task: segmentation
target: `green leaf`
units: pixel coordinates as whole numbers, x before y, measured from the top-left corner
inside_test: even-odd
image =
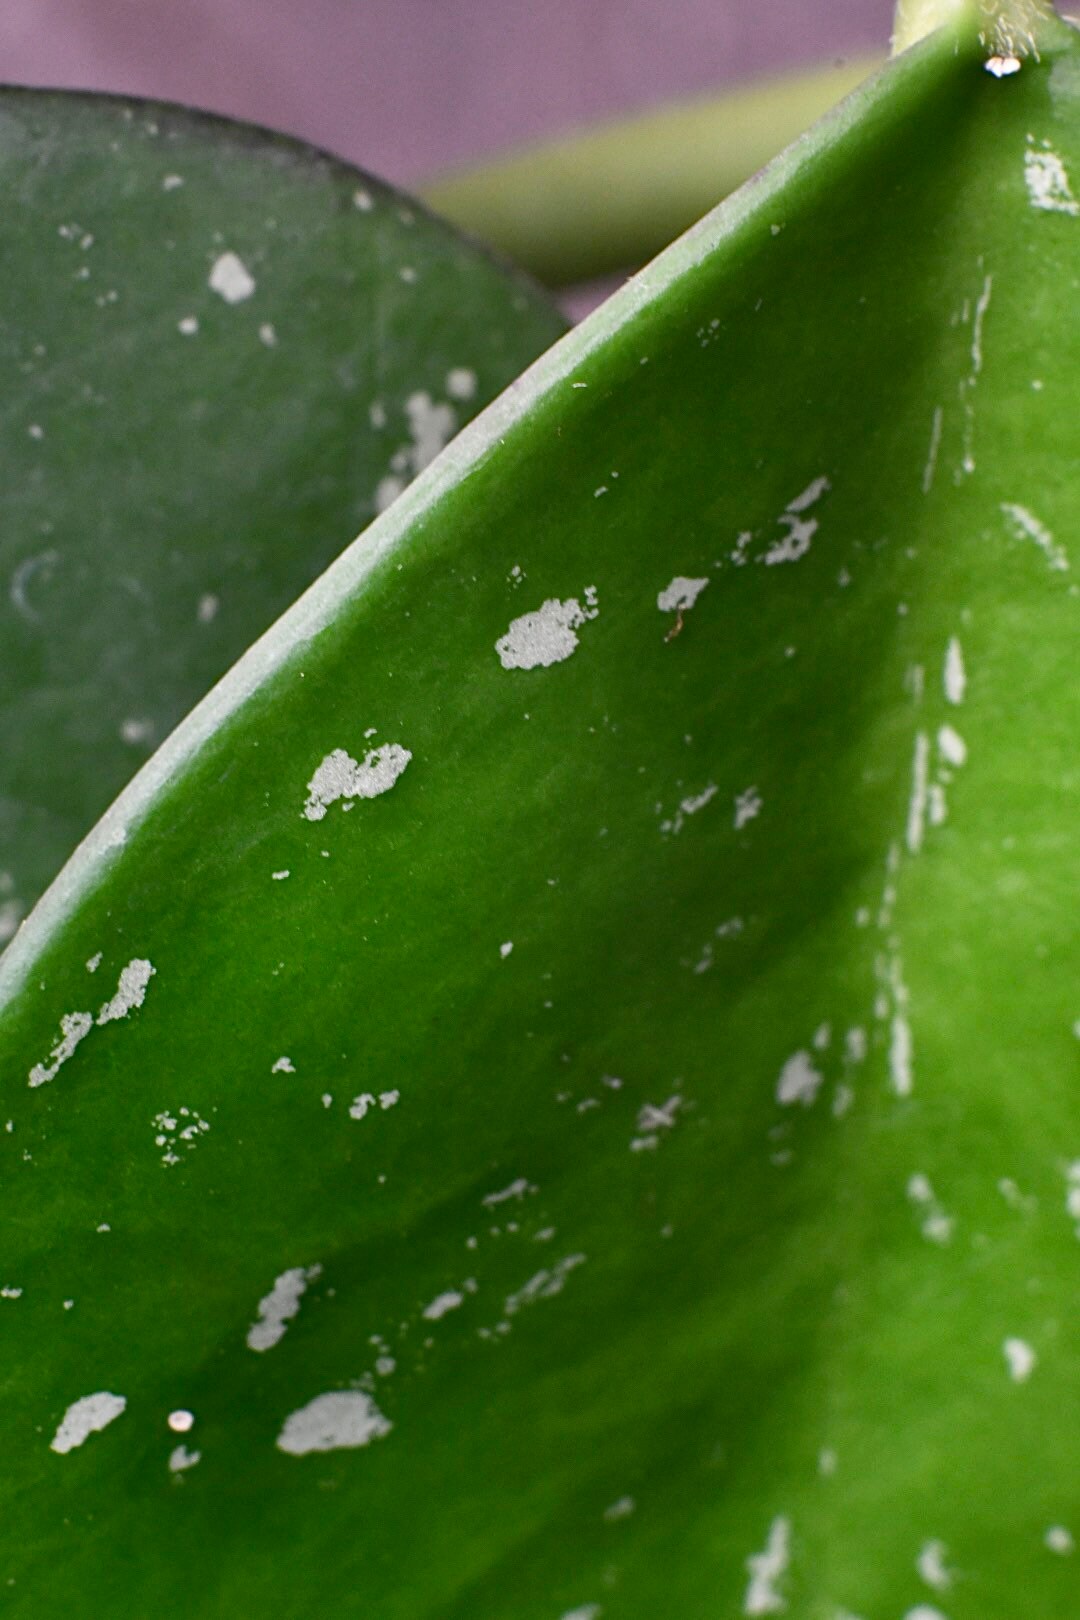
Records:
[[[10,1606],[23,1614],[372,1616],[382,1620],[634,1620],[788,1613],[795,1620],[1059,1620],[1076,1608],[1078,1167],[1075,576],[1080,38],[1047,23],[1037,60],[998,80],[969,36],[937,35],[903,57],[559,346],[474,424],[196,709],[109,814],[0,962],[4,1104],[5,1327],[4,1542]]]
[[[566,328],[537,291],[398,194],[326,155],[279,136],[171,107],[103,98],[5,90],[0,95],[0,178],[7,204],[0,236],[0,360],[6,381],[0,477],[0,684],[5,696],[0,748],[0,934],[4,939],[136,768],[223,672],[467,419]]]

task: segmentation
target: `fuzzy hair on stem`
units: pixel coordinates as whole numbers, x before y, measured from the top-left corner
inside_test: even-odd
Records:
[[[988,57],[1023,59],[1029,56],[1038,57],[1037,40],[1039,24],[1055,14],[1050,0],[898,0],[892,40],[892,52],[896,55],[910,48],[939,27],[969,18]]]

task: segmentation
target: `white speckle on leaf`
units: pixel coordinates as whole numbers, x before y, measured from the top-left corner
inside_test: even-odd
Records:
[[[890,1081],[897,1096],[906,1097],[912,1094],[914,1081],[913,1058],[913,1039],[909,1021],[903,1013],[898,1012],[892,1017],[889,1056]]]
[[[127,744],[133,746],[146,744],[152,739],[154,728],[152,720],[133,718],[126,719],[121,723],[120,730],[121,739]]]
[[[709,584],[708,578],[690,578],[683,576],[675,576],[667,587],[658,594],[657,607],[663,613],[683,612],[692,608],[702,592]]]
[[[288,1322],[298,1314],[303,1296],[309,1284],[321,1275],[322,1267],[317,1264],[306,1268],[297,1267],[286,1270],[276,1278],[272,1290],[258,1302],[258,1320],[249,1328],[246,1338],[248,1348],[257,1352],[263,1352],[273,1347],[284,1337]]]
[[[943,683],[945,695],[948,702],[954,705],[962,704],[965,695],[967,680],[962,648],[959,639],[955,636],[950,639],[946,651],[943,672]]]
[[[912,772],[912,785],[907,819],[906,838],[908,849],[913,853],[918,853],[922,846],[924,836],[927,801],[930,743],[926,733],[920,732],[916,735]]]
[[[907,1191],[908,1200],[920,1214],[920,1231],[929,1243],[947,1244],[952,1236],[953,1219],[944,1212],[928,1176],[918,1171],[912,1176],[908,1176]]]
[[[993,55],[984,62],[984,68],[986,72],[999,79],[1015,75],[1021,71],[1022,65],[1020,58],[1012,55]]]
[[[687,797],[680,804],[680,812],[685,815],[695,815],[710,802],[718,790],[715,784],[709,784],[699,794]]]
[[[565,1613],[560,1620],[600,1620],[603,1611],[601,1605],[594,1603],[587,1603]]]
[[[685,1105],[685,1099],[679,1094],[675,1094],[662,1105],[645,1104],[639,1109],[636,1121],[637,1136],[630,1143],[631,1152],[654,1151],[658,1146],[661,1132],[673,1129],[679,1112]]]
[[[719,790],[715,783],[709,783],[700,793],[688,796],[681,801],[675,816],[660,823],[660,832],[666,835],[678,835],[684,826],[686,818],[697,814],[710,803]]]
[[[354,191],[353,196],[353,201],[354,207],[363,212],[370,212],[374,207],[374,202],[369,192],[362,188]]]
[[[1032,540],[1043,553],[1051,569],[1060,572],[1068,571],[1070,566],[1069,559],[1064,547],[1057,542],[1048,528],[1024,506],[1016,503],[1002,503],[1001,510],[1011,524],[1015,538]]]
[[[180,188],[184,185],[184,178],[174,172],[163,177],[162,184],[162,189],[167,192]]]
[[[477,386],[477,376],[474,370],[464,367],[458,367],[450,370],[446,377],[445,382],[446,391],[450,397],[462,401],[468,401],[475,397]]]
[[[390,459],[390,472],[380,480],[375,492],[375,508],[380,514],[403,492],[409,477],[419,474],[434,460],[453,436],[457,428],[457,415],[452,405],[436,403],[427,391],[417,391],[406,399],[405,408],[411,434],[411,443],[396,448]],[[372,408],[372,425],[382,428],[386,421],[385,409],[379,401]]]
[[[781,1071],[776,1088],[776,1101],[782,1106],[790,1106],[797,1103],[805,1107],[811,1106],[816,1099],[824,1077],[815,1067],[809,1052],[799,1049],[786,1061]]]
[[[518,1290],[506,1298],[504,1309],[506,1316],[513,1316],[523,1307],[539,1300],[553,1297],[561,1292],[570,1273],[585,1262],[587,1257],[583,1254],[573,1254],[564,1258],[551,1268],[541,1270],[532,1277]]]
[[[287,1417],[276,1444],[279,1449],[294,1456],[362,1447],[391,1433],[392,1425],[379,1409],[370,1395],[361,1391],[340,1391],[319,1396]]]
[[[281,1056],[272,1064],[271,1073],[286,1073],[291,1074],[296,1072],[293,1064],[291,1060],[288,1056]]]
[[[356,1120],[363,1120],[371,1108],[375,1106],[376,1099],[372,1093],[360,1093],[349,1106],[349,1116]]]
[[[91,1434],[102,1430],[122,1414],[126,1407],[126,1398],[107,1392],[99,1392],[79,1399],[69,1406],[50,1444],[52,1450],[60,1454],[65,1454],[81,1446]]]
[[[746,565],[748,561],[748,549],[753,541],[754,535],[752,531],[745,530],[738,535],[733,550],[729,553],[730,560],[734,566],[741,567]]]
[[[192,336],[197,334],[199,330],[199,324],[198,319],[194,316],[187,316],[180,319],[176,326],[181,335]]]
[[[1003,1342],[1002,1349],[1009,1375],[1013,1382],[1019,1383],[1026,1382],[1037,1364],[1037,1354],[1031,1345],[1018,1337],[1009,1337]]]
[[[942,756],[949,765],[959,768],[965,764],[967,759],[967,747],[962,737],[951,725],[944,725],[938,732],[938,747]]]
[[[1024,1195],[1015,1180],[1010,1177],[1000,1177],[997,1183],[998,1191],[1011,1208],[1026,1211],[1034,1210],[1037,1206],[1037,1200],[1034,1195]]]
[[[1041,149],[1031,146],[1025,153],[1024,174],[1031,207],[1041,211],[1061,213],[1074,217],[1080,216],[1080,203],[1073,195],[1069,177],[1062,158],[1045,141]]]
[[[745,1595],[743,1609],[744,1614],[754,1616],[784,1612],[787,1605],[779,1589],[779,1584],[786,1574],[790,1559],[790,1521],[785,1517],[776,1517],[771,1525],[766,1546],[762,1552],[751,1556],[745,1563],[751,1578]]]
[[[227,303],[236,304],[249,298],[255,291],[256,281],[238,255],[231,251],[227,251],[218,257],[211,270],[208,283],[211,289]]]
[[[603,1517],[606,1523],[615,1523],[630,1516],[636,1511],[636,1502],[632,1496],[624,1496],[611,1504],[604,1510]]]
[[[23,1288],[19,1286],[5,1285],[0,1288],[0,1298],[12,1300],[16,1300],[22,1297],[23,1293]]]
[[[48,1065],[36,1064],[29,1073],[28,1083],[33,1089],[52,1080],[62,1065],[72,1056],[78,1045],[93,1027],[93,1016],[88,1012],[75,1012],[62,1016],[60,1023],[61,1037],[49,1054],[51,1061]]]
[[[405,408],[413,439],[410,456],[413,471],[418,474],[434,460],[453,436],[457,425],[456,413],[452,406],[435,403],[427,392],[419,391],[408,397]]]
[[[985,319],[990,306],[993,290],[993,276],[987,275],[984,280],[983,288],[976,302],[972,331],[971,364],[972,368],[970,381],[972,385],[981,373],[983,365],[983,331]]]
[[[169,1413],[167,1419],[168,1427],[175,1433],[187,1433],[193,1428],[195,1420],[194,1415],[189,1409],[176,1409]]]
[[[868,1053],[868,1039],[865,1029],[860,1026],[854,1026],[847,1031],[845,1037],[845,1060],[852,1064],[858,1064],[864,1061]]]
[[[935,475],[944,422],[944,412],[942,406],[937,406],[933,414],[928,452],[922,478],[922,487],[924,494],[928,494],[932,487]]]
[[[435,1322],[441,1320],[444,1316],[457,1309],[464,1303],[464,1295],[456,1290],[449,1290],[439,1294],[422,1312],[424,1319]]]
[[[14,936],[20,924],[23,914],[23,904],[17,897],[0,901],[0,944],[4,944]]]
[[[336,749],[324,758],[308,784],[308,798],[303,811],[304,818],[313,821],[322,820],[331,804],[339,800],[370,799],[388,792],[402,775],[412,758],[411,752],[397,744],[388,744],[368,752],[359,763],[343,749]]]
[[[385,1111],[394,1107],[400,1099],[400,1090],[395,1089],[380,1092],[378,1099],[381,1110]]]
[[[1076,1160],[1067,1166],[1065,1172],[1067,1185],[1066,1192],[1066,1210],[1070,1218],[1077,1222],[1076,1235],[1080,1239],[1080,1160]],[[1080,1023],[1074,1030],[1080,1039]]]
[[[925,673],[924,666],[920,664],[913,664],[906,672],[904,682],[905,689],[910,691],[915,705],[921,704],[924,695],[925,685]]]
[[[946,1566],[947,1547],[939,1540],[930,1540],[923,1545],[916,1561],[916,1570],[922,1580],[933,1589],[939,1591],[946,1591],[953,1585],[953,1575]]]
[[[500,957],[504,960],[509,957],[513,950],[513,941],[507,941],[500,945],[499,950]]]
[[[286,879],[290,876],[290,869],[282,869],[272,873],[271,876],[273,881],[282,881]]]
[[[683,1104],[683,1098],[677,1094],[670,1098],[662,1105],[644,1104],[639,1110],[637,1118],[637,1128],[641,1133],[673,1128],[678,1113]]]
[[[817,503],[824,493],[831,489],[831,482],[829,478],[823,475],[813,480],[801,494],[788,503],[787,512],[801,513]]]
[[[736,831],[740,830],[759,815],[763,806],[763,800],[756,786],[751,786],[736,796],[735,803],[733,824]]]
[[[1074,1551],[1075,1543],[1072,1535],[1066,1527],[1059,1525],[1049,1527],[1044,1538],[1044,1544],[1051,1551],[1059,1555],[1065,1556],[1069,1555]]]
[[[376,488],[374,499],[375,511],[380,514],[386,510],[403,492],[406,486],[405,478],[395,475],[388,475],[380,480]]]
[[[185,1471],[197,1465],[201,1459],[201,1453],[197,1450],[189,1451],[185,1444],[181,1444],[174,1448],[169,1456],[168,1465],[171,1472],[178,1473]]]
[[[768,566],[800,560],[808,551],[819,526],[817,519],[801,516],[811,507],[832,487],[828,477],[822,476],[812,481],[803,492],[792,500],[778,521],[787,530],[783,538],[770,546],[761,559]]]
[[[931,1606],[920,1604],[905,1613],[903,1620],[948,1620],[938,1609]]]
[[[206,593],[200,597],[197,608],[197,621],[201,624],[207,624],[213,621],[217,614],[220,604],[220,600],[218,596],[212,593]]]
[[[149,982],[156,971],[148,959],[134,958],[121,971],[115,995],[102,1006],[96,1021],[99,1026],[126,1018],[134,1010],[141,1008],[144,1002]]]
[[[275,327],[272,323],[264,323],[259,326],[258,333],[260,342],[267,348],[273,348],[277,346],[278,339]]]
[[[585,592],[586,606],[573,597],[564,601],[555,598],[548,598],[539,609],[521,616],[512,621],[506,634],[496,642],[495,649],[504,670],[545,668],[568,659],[579,645],[577,631],[588,621],[598,617],[595,589],[591,587]]]
[[[163,1149],[162,1164],[168,1168],[180,1163],[181,1155],[177,1150],[182,1146],[189,1151],[193,1150],[199,1137],[210,1130],[210,1123],[189,1107],[185,1106],[171,1113],[167,1110],[160,1111],[151,1121],[155,1132],[155,1145]]]
[[[533,1193],[537,1190],[525,1177],[518,1177],[506,1187],[483,1197],[482,1202],[485,1207],[492,1208],[511,1200],[522,1200],[527,1195]]]

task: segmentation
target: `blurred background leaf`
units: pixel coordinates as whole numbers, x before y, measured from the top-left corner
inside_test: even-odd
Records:
[[[537,288],[382,184],[324,154],[274,134],[156,104],[11,90],[0,92],[0,358],[4,379],[0,447],[0,736],[0,937],[5,938],[115,795],[198,698],[456,432],[564,329],[563,319]]]

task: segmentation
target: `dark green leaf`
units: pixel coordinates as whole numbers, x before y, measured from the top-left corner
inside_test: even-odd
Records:
[[[0,480],[0,666],[0,937],[5,937],[136,768],[222,673],[470,416],[565,328],[539,294],[401,196],[325,155],[276,135],[169,107],[101,98],[6,90],[0,94],[0,362],[5,380]]]

